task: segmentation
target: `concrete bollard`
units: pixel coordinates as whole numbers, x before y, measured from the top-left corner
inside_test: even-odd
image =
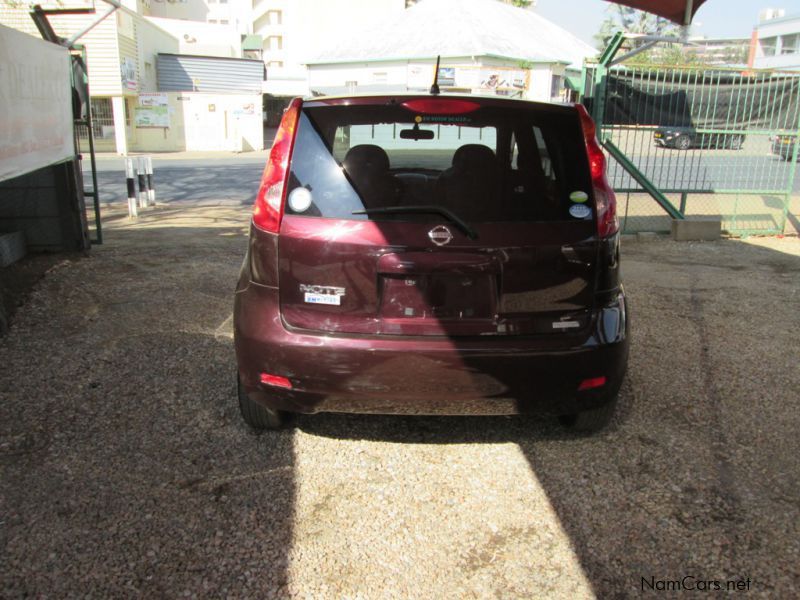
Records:
[[[148,156],[146,158],[146,177],[148,193],[148,206],[155,206],[155,191],[153,183],[153,174],[152,157]]]
[[[139,200],[138,204],[141,209],[147,206],[148,199],[146,169],[146,157],[140,156],[137,161],[138,167]]]
[[[127,189],[129,217],[134,218],[138,216],[136,196],[135,171],[133,161],[135,159],[129,158],[125,158],[125,168]]]

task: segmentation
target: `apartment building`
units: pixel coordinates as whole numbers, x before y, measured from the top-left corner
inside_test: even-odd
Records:
[[[758,23],[754,30],[749,65],[758,68],[768,68],[786,70],[800,70],[800,13],[796,13],[787,15],[783,9],[768,9],[761,12]]]

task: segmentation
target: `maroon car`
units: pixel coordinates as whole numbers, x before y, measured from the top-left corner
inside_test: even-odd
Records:
[[[605,177],[605,160],[596,140],[594,124],[583,107],[470,96],[411,95],[294,99],[282,118],[255,203],[247,253],[236,290],[234,318],[240,405],[245,422],[256,428],[279,427],[285,412],[335,412],[470,415],[541,413],[559,416],[566,426],[590,430],[603,426],[611,416],[627,364],[628,320],[624,293],[619,278],[619,237],[614,194]]]

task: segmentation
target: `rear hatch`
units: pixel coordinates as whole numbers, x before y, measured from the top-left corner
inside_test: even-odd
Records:
[[[595,296],[599,247],[592,184],[581,122],[575,107],[474,98],[424,97],[309,101],[303,105],[298,119],[278,244],[281,314],[286,326],[317,332],[382,335],[453,336],[543,334],[561,335],[587,327]]]

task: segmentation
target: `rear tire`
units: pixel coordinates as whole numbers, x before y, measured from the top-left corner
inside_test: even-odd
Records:
[[[240,412],[244,421],[252,428],[256,430],[270,430],[279,429],[284,424],[285,418],[283,412],[268,408],[250,399],[244,390],[239,377],[237,375],[237,389]]]
[[[575,414],[559,416],[559,421],[564,428],[571,431],[582,432],[596,432],[604,428],[610,421],[616,409],[617,399],[616,394],[613,398],[598,408],[586,410]]]
[[[691,141],[688,136],[682,135],[675,141],[675,145],[677,149],[684,150],[688,150],[691,145]]]

